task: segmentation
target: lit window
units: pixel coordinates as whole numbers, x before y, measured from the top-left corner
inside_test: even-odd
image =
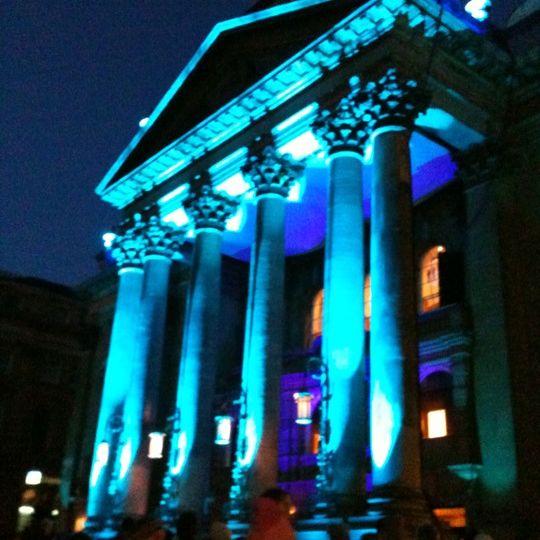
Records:
[[[426,252],[421,261],[421,311],[425,312],[440,308],[440,292],[439,269],[439,257],[440,253],[444,253],[446,250],[444,246],[435,246]]]
[[[439,438],[447,436],[447,426],[446,409],[438,409],[438,410],[427,411],[427,438]]]
[[[316,295],[313,302],[312,309],[311,331],[311,335],[312,339],[314,339],[322,334],[322,320],[323,302],[324,294],[322,288]]]
[[[371,285],[371,281],[369,273],[365,278],[364,285],[364,328],[366,332],[370,332],[371,307],[372,298]]]
[[[466,527],[467,523],[466,518],[465,508],[461,507],[454,508],[437,508],[433,510],[434,513],[437,518],[451,528],[461,528]]]

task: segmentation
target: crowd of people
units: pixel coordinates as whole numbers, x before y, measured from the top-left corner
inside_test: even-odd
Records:
[[[161,520],[150,518],[123,518],[114,540],[232,540],[232,533],[225,521],[217,512],[213,512],[207,533],[202,535],[195,512],[187,511],[180,514],[173,530],[166,527]],[[290,495],[281,488],[276,487],[267,490],[254,501],[249,529],[244,537],[235,536],[235,540],[296,540],[296,535],[291,518],[294,513]],[[54,523],[51,519],[43,518],[32,523],[16,540],[92,540],[91,536],[83,531],[71,534],[62,534],[55,531]],[[345,524],[328,525],[327,534],[329,540],[349,540],[349,532]],[[389,540],[394,536],[390,528],[381,523],[377,534],[364,535],[362,540]],[[435,528],[429,524],[418,529],[416,540],[437,540],[439,536]],[[471,530],[464,535],[463,540],[493,540],[490,536]]]

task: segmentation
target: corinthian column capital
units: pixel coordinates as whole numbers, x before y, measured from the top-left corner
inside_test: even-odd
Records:
[[[143,259],[146,245],[141,234],[141,230],[143,226],[140,215],[136,213],[133,225],[126,230],[123,235],[117,235],[112,244],[112,256],[116,262],[119,270],[127,268],[141,268],[143,264]]]
[[[389,68],[381,78],[368,84],[366,88],[368,94],[371,112],[374,118],[374,129],[392,126],[397,126],[412,130],[416,117],[427,109],[430,98],[428,93],[418,85],[417,81],[403,77],[396,68]]]
[[[326,147],[330,155],[344,151],[351,151],[363,155],[366,144],[369,138],[372,119],[368,110],[360,100],[361,96],[352,94],[341,99],[333,110],[321,110],[311,127],[315,134]]]
[[[162,222],[158,216],[153,215],[149,217],[148,221],[140,226],[140,234],[145,244],[145,256],[154,255],[159,255],[170,258],[178,252],[184,240],[184,231],[174,225]]]
[[[238,201],[221,193],[217,193],[204,178],[203,183],[195,186],[190,192],[184,203],[184,209],[190,217],[194,224],[196,230],[205,229],[214,229],[218,231],[224,231],[228,219],[233,216],[237,209],[238,205]],[[197,179],[201,180],[201,176]]]
[[[251,146],[246,165],[241,169],[247,181],[255,188],[257,195],[276,194],[287,198],[290,189],[295,182],[301,177],[304,171],[304,166],[288,155],[283,155],[279,154],[273,145],[259,146],[257,141]]]

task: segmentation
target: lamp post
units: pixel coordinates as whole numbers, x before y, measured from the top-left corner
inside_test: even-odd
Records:
[[[329,387],[329,372],[325,363],[318,357],[313,357],[308,360],[308,370],[314,379],[319,381],[321,390],[321,410],[320,433],[319,450],[317,456],[317,460],[318,472],[315,479],[317,491],[317,499],[313,509],[314,514],[320,516],[327,516],[333,513],[335,508],[335,504],[333,500],[331,488],[332,480],[332,469],[333,453],[329,448],[330,429],[329,412],[329,402],[331,397]]]

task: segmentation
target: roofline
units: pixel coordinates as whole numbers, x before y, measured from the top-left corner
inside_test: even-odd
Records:
[[[151,114],[145,126],[139,129],[128,145],[113,164],[95,190],[98,195],[102,195],[110,182],[142,138],[151,127],[197,66],[206,53],[222,34],[232,29],[247,25],[319,4],[329,3],[335,0],[296,0],[287,3],[217,23],[197,50],[155,108]]]
[[[438,20],[440,7],[436,0],[371,0],[361,5],[333,27],[264,76],[260,80],[176,139],[112,184],[102,181],[96,190],[103,200],[118,208],[125,208],[142,193],[159,185],[188,167],[204,153],[231,139],[248,124],[278,107],[314,83],[322,74],[322,69],[335,69],[339,64],[344,45],[337,36],[344,31],[358,32],[355,26],[361,25],[360,33],[355,36],[356,44],[361,48],[392,29],[399,15],[406,13],[412,25],[418,27],[424,22],[423,32],[427,35],[433,32]],[[469,23],[451,12],[445,11],[442,16],[442,24],[448,31],[470,29]],[[272,98],[264,97],[269,92],[268,88],[280,84],[286,91],[277,90],[278,94]],[[242,114],[232,126],[224,122],[225,116],[229,122],[241,108]],[[296,72],[295,65],[311,66],[309,73]],[[294,74],[294,82],[289,80],[287,84],[282,84],[279,79]],[[288,4],[314,5],[321,2],[302,2]],[[225,26],[246,17],[224,22]],[[275,12],[276,7],[257,13]],[[388,17],[381,18],[381,9],[385,10]],[[220,127],[219,132],[214,131],[217,123]],[[186,153],[185,147],[192,148]],[[368,16],[373,8],[373,16]],[[111,172],[106,178],[110,181]],[[124,153],[119,160],[124,158]]]

